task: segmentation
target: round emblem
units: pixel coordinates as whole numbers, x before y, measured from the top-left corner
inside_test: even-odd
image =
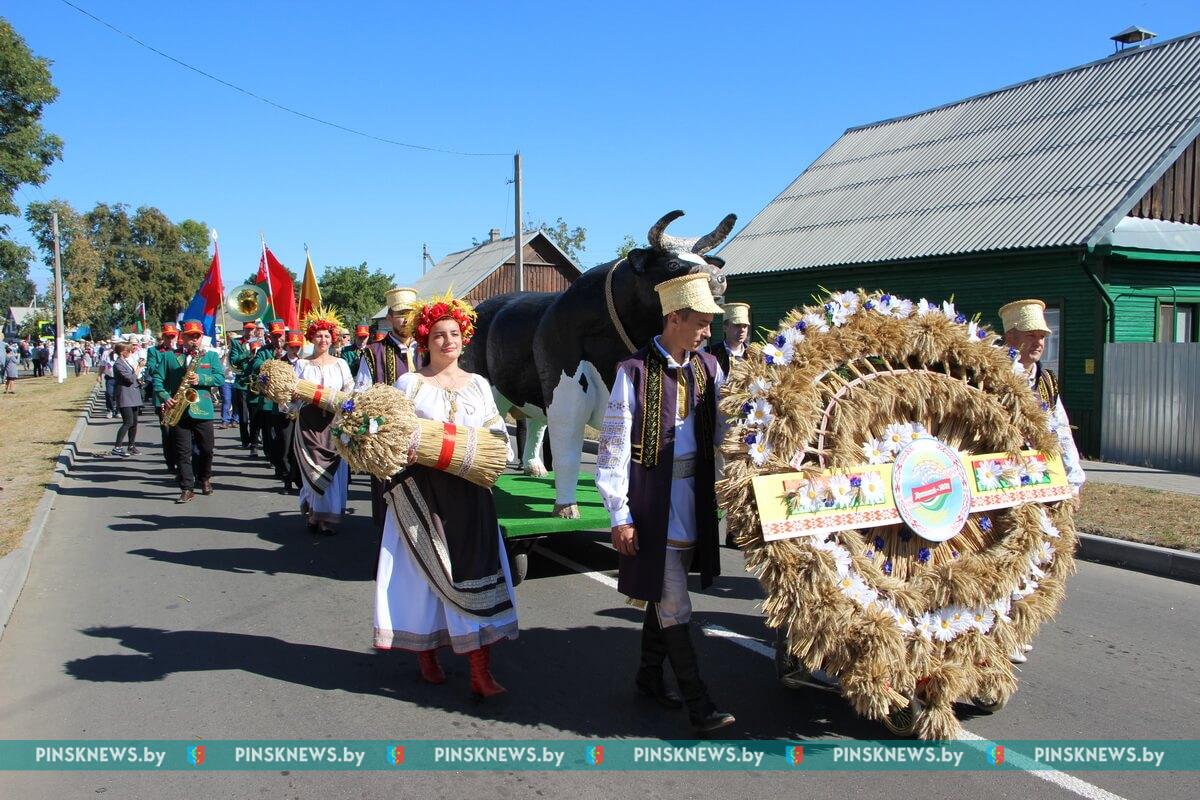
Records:
[[[901,450],[896,457],[892,476],[894,495],[900,516],[912,531],[928,541],[942,542],[951,538],[961,531],[970,512],[971,498],[967,485],[967,474],[956,451],[934,438],[923,438],[912,442]]]

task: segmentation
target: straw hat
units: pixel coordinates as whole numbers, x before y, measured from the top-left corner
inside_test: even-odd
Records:
[[[717,314],[722,313],[722,308],[716,304],[710,289],[707,274],[697,273],[674,278],[658,284],[654,288],[659,295],[663,315],[686,308],[702,313]]]
[[[999,310],[1005,332],[1015,329],[1022,332],[1033,331],[1039,331],[1048,335],[1052,333],[1045,319],[1044,313],[1045,305],[1044,301],[1033,299],[1026,299],[1012,302],[1005,305]]]
[[[750,321],[749,314],[750,306],[746,303],[735,302],[726,304],[723,308],[723,311],[726,324],[740,324],[749,325]]]
[[[386,304],[389,312],[396,313],[400,313],[412,310],[417,302],[417,290],[410,288],[394,287],[386,293]]]

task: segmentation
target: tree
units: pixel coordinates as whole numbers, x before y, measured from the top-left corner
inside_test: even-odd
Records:
[[[0,312],[10,306],[29,306],[36,296],[36,286],[29,277],[29,265],[33,258],[32,249],[5,239],[0,239]]]
[[[386,303],[386,293],[392,286],[392,277],[377,270],[370,272],[366,261],[357,266],[325,267],[318,282],[324,303],[337,308],[344,323],[349,326],[369,321]]]
[[[631,251],[639,246],[636,240],[631,236],[626,234],[616,251],[616,256],[618,259],[627,257]]]
[[[88,324],[98,328],[103,326],[103,315],[108,309],[108,293],[101,281],[102,257],[89,239],[86,220],[64,201],[54,200],[47,203],[31,203],[26,210],[26,218],[44,256],[45,263],[53,268],[53,236],[51,218],[54,212],[58,213],[62,275],[64,290],[64,323],[69,326]]]
[[[62,139],[43,130],[40,121],[45,105],[54,101],[59,93],[51,81],[49,60],[34,56],[24,41],[6,20],[0,18],[0,215],[17,215],[20,211],[14,200],[14,192],[23,184],[42,185],[48,177],[47,168],[62,156]],[[0,235],[8,232],[8,225],[0,225]]]
[[[543,221],[536,225],[534,229],[541,229],[561,249],[574,260],[578,261],[580,253],[586,249],[585,243],[587,233],[585,228],[581,227],[570,228],[563,218],[559,217],[554,224],[550,225]]]

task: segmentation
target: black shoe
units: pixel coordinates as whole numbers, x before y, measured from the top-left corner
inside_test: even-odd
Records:
[[[251,458],[257,458],[258,456],[257,448],[251,445],[250,449],[249,454]]]
[[[690,623],[666,627],[660,631],[666,644],[667,653],[689,712],[689,718],[693,730],[699,733],[707,733],[732,724],[735,720],[732,714],[719,711],[711,700],[704,684],[700,678],[697,660],[690,633]]]
[[[738,545],[736,544],[735,537],[731,534],[726,534],[725,541],[725,547],[732,549],[739,549]]]

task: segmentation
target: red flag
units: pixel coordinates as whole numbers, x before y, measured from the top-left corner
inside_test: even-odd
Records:
[[[259,284],[269,283],[270,304],[277,319],[283,321],[289,330],[298,329],[297,306],[294,284],[288,272],[269,249],[264,246],[264,256],[260,258],[259,270],[255,282]]]

